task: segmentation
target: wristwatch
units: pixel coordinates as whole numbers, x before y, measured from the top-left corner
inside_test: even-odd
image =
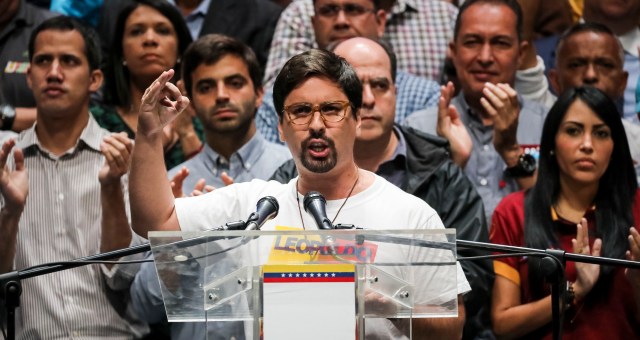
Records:
[[[516,165],[512,167],[506,168],[504,171],[505,176],[509,177],[516,178],[528,177],[533,175],[537,167],[536,160],[532,155],[523,153],[518,157],[518,161]]]
[[[0,117],[1,123],[0,130],[7,131],[12,129],[15,118],[16,112],[14,107],[10,105],[6,104],[2,105],[0,105]]]

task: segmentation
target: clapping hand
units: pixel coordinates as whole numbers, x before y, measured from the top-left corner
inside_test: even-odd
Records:
[[[600,274],[600,265],[587,263],[576,262],[575,265],[577,274],[577,278],[574,284],[574,290],[577,301],[581,300],[589,293],[596,283]],[[577,227],[576,239],[572,239],[573,253],[596,256],[601,256],[602,239],[596,239],[591,248],[589,244],[588,227],[588,221],[583,217]]]
[[[633,261],[640,261],[640,234],[636,228],[632,227],[631,226],[630,231],[628,238],[629,244],[629,249],[626,253],[627,259]],[[627,268],[625,272],[629,281],[635,289],[640,289],[640,269],[633,269]]]
[[[438,106],[438,119],[436,132],[440,136],[448,140],[452,154],[452,160],[459,166],[464,168],[471,154],[472,148],[472,142],[468,132],[465,127],[455,106],[451,105],[451,101],[454,93],[454,86],[452,82],[448,82],[446,86],[441,86],[441,94]]]
[[[492,117],[494,126],[494,146],[499,153],[505,149],[511,149],[518,144],[516,135],[520,110],[520,106],[516,91],[507,84],[496,84],[486,83],[483,92],[484,97],[479,100],[481,104],[489,116]]]
[[[16,148],[13,153],[15,164],[15,170],[10,171],[7,165],[7,161],[11,152],[15,145],[15,140],[11,139],[4,143],[0,152],[0,191],[4,199],[4,205],[7,210],[13,212],[22,212],[25,205],[29,190],[28,175],[27,170],[24,164],[24,155],[21,149]]]
[[[189,169],[183,166],[173,177],[170,182],[173,194],[175,198],[186,197],[182,189],[183,183],[187,176],[189,176]],[[189,196],[198,196],[215,190],[215,187],[206,184],[205,179],[201,178],[196,183],[193,190]],[[221,178],[226,187],[227,186],[233,184],[234,182],[233,178],[229,176],[226,172],[221,173]]]
[[[99,179],[100,183],[105,184],[119,183],[121,177],[128,172],[130,164],[133,147],[133,141],[128,138],[126,132],[121,132],[106,136],[100,146],[102,154],[105,156],[105,163],[99,172]]]

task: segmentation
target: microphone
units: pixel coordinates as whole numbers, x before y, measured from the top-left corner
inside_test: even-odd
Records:
[[[272,219],[276,217],[278,213],[279,207],[278,201],[274,197],[270,196],[265,196],[258,201],[256,207],[256,211],[250,214],[245,224],[245,230],[259,230],[265,222]]]
[[[306,212],[311,214],[313,217],[319,230],[331,230],[335,229],[328,217],[326,211],[326,200],[323,195],[315,191],[311,191],[306,194],[303,201],[304,208]],[[335,246],[335,241],[332,236],[323,236],[324,241],[328,248],[331,255],[336,255]]]
[[[312,215],[317,225],[318,229],[324,230],[328,230],[335,229],[331,222],[328,218],[326,212],[326,200],[323,195],[315,191],[311,191],[306,194],[303,201],[305,211]]]
[[[250,214],[246,222],[241,221],[237,221],[226,223],[225,226],[205,230],[207,231],[238,230],[259,230],[266,221],[276,217],[279,209],[279,205],[276,199],[271,196],[267,196],[260,199],[257,203],[256,211]],[[210,242],[229,239],[239,237],[237,236],[233,236],[229,237],[225,236],[202,236],[169,243],[159,247],[168,247],[172,246],[180,248],[186,248]],[[244,236],[240,244],[245,244],[255,237],[245,237]]]

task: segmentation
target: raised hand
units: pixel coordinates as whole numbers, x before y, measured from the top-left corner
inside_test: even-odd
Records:
[[[629,244],[629,249],[626,253],[627,259],[633,261],[640,261],[640,234],[636,228],[632,227],[631,226],[630,231],[628,238]],[[634,269],[626,268],[625,272],[629,281],[635,289],[640,289],[640,269]]]
[[[594,264],[576,262],[575,264],[577,275],[577,279],[573,286],[576,298],[578,301],[582,299],[589,293],[596,283],[599,277],[600,271],[600,265]],[[583,217],[577,227],[576,239],[572,239],[573,253],[580,254],[598,256],[601,254],[602,240],[597,238],[594,242],[592,250],[589,244],[588,227],[588,221]]]
[[[11,152],[15,145],[15,140],[11,139],[4,143],[0,152],[0,191],[4,199],[4,205],[8,212],[22,212],[25,205],[29,190],[28,173],[24,163],[24,156],[22,150],[18,148],[15,149],[13,154],[15,165],[15,170],[10,171],[7,166],[7,161]]]
[[[215,187],[211,186],[212,185],[207,185],[205,179],[201,178],[201,179],[197,181],[193,190],[191,194],[191,196],[199,196],[215,190]]]
[[[139,117],[138,132],[149,136],[161,133],[162,129],[173,121],[189,104],[189,99],[181,94],[180,90],[173,84],[169,82],[175,71],[171,69],[162,73],[146,90],[142,98]]]
[[[520,111],[520,106],[516,91],[507,84],[496,84],[486,83],[483,91],[484,97],[479,100],[481,104],[487,113],[493,119],[494,135],[493,142],[496,149],[500,154],[505,149],[512,149],[518,146],[517,135],[518,120]]]
[[[455,90],[452,82],[448,82],[445,86],[441,86],[441,94],[438,106],[438,119],[436,132],[440,136],[448,140],[450,145],[453,161],[459,166],[464,168],[471,154],[472,148],[472,142],[468,132],[462,122],[455,106],[451,105],[451,101]]]
[[[129,139],[125,132],[121,132],[106,136],[100,146],[102,154],[105,156],[105,163],[99,172],[99,181],[103,184],[108,184],[119,183],[122,176],[128,172],[131,160],[131,155],[133,148],[133,141]]]
[[[187,167],[183,166],[173,177],[170,181],[171,189],[174,197],[177,198],[185,197],[185,196],[182,189],[184,181],[189,175],[189,171]]]
[[[227,186],[233,184],[234,184],[234,179],[230,176],[229,176],[227,172],[223,171],[221,175],[221,179],[225,186]]]

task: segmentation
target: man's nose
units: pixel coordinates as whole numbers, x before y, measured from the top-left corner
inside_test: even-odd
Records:
[[[50,68],[47,74],[47,80],[50,81],[61,81],[62,79],[63,74],[60,62],[58,59],[54,59],[51,64]]]
[[[486,43],[487,44],[483,44],[479,51],[477,59],[481,64],[486,65],[491,64],[493,61],[493,51],[490,44]]]

